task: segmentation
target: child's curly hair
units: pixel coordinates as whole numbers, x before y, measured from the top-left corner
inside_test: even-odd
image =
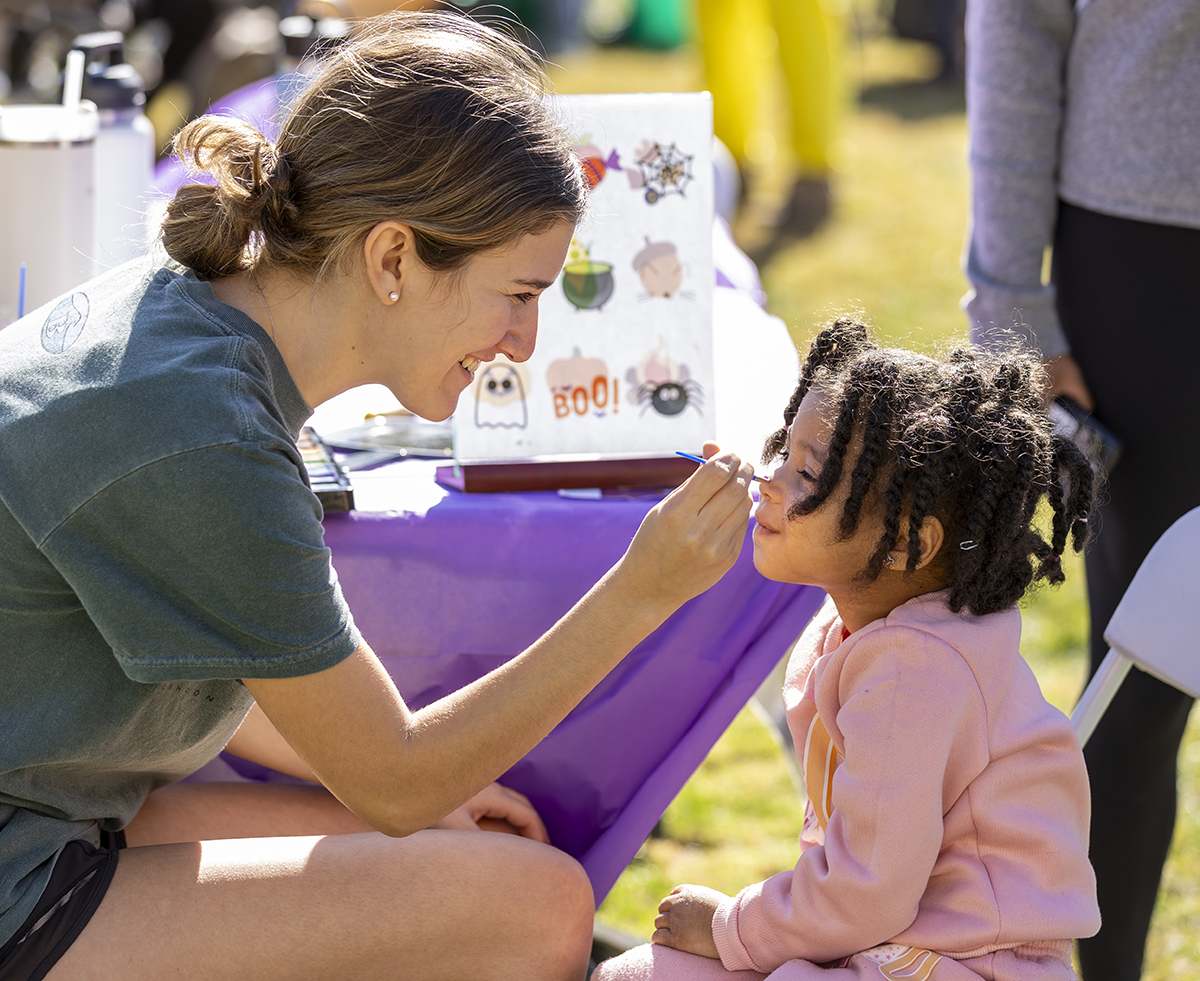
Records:
[[[789,428],[806,393],[817,387],[825,399],[832,427],[827,457],[812,494],[788,509],[788,519],[818,510],[838,485],[854,438],[860,441],[840,522],[840,536],[848,538],[856,531],[865,508],[881,510],[884,531],[859,579],[875,581],[906,526],[918,530],[927,516],[939,518],[947,534],[934,566],[950,590],[949,608],[983,615],[1013,606],[1034,581],[1062,582],[1061,557],[1070,534],[1076,552],[1086,543],[1095,485],[1094,467],[1072,441],[1054,434],[1042,404],[1043,377],[1039,361],[1019,351],[998,354],[956,349],[940,360],[900,350],[877,348],[863,323],[839,317],[815,337],[784,417],[785,426],[767,438],[763,459],[768,464],[786,449]],[[1044,497],[1054,512],[1049,542],[1033,526],[1035,511]],[[908,569],[920,560],[919,537],[908,533]]]

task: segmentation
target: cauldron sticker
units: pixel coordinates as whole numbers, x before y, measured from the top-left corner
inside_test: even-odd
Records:
[[[599,310],[611,297],[614,291],[613,264],[592,260],[587,248],[573,238],[563,271],[563,290],[568,301],[579,310]]]

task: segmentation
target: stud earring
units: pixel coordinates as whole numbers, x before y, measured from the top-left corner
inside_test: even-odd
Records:
[[[391,291],[388,295],[389,301],[393,303],[397,302],[399,298],[399,294],[395,291]]]

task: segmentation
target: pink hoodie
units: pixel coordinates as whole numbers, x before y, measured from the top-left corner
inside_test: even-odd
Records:
[[[1066,941],[1096,933],[1100,923],[1093,873],[1087,858],[1089,791],[1082,753],[1067,719],[1045,701],[1033,673],[1018,652],[1021,618],[1016,608],[984,617],[949,612],[946,591],[917,597],[843,640],[843,625],[830,601],[818,614],[793,651],[784,692],[790,728],[804,766],[809,801],[797,868],[745,889],[718,910],[712,927],[724,967],[768,973],[796,957],[822,963],[891,941],[961,959],[1039,941]]]

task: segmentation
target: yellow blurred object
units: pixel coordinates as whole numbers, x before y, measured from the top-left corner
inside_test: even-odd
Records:
[[[147,106],[145,112],[154,130],[156,147],[162,152],[179,128],[191,117],[193,100],[190,91],[182,81],[172,81],[161,87],[155,94]]]
[[[800,174],[821,178],[830,172],[835,129],[843,107],[843,74],[842,2],[835,0],[695,0],[708,85],[714,100],[714,131],[741,164],[767,165],[764,155],[773,155],[774,147],[762,138],[769,130],[763,121],[766,90],[780,62],[789,95],[793,151]]]

